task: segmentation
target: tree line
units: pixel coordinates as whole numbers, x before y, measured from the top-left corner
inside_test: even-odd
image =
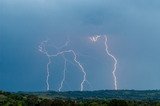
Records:
[[[55,99],[51,98],[50,99],[45,97],[39,97],[35,95],[25,94],[21,94],[6,92],[0,91],[0,106],[160,106],[160,101],[152,101],[132,100],[114,99],[106,99],[108,98],[101,100],[103,99],[93,99],[95,98],[89,99],[70,99],[54,98]]]

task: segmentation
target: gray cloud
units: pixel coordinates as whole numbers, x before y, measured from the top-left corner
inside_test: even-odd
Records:
[[[12,1],[8,0],[1,0],[0,3],[0,29],[0,70],[0,89],[15,91],[20,90],[41,90],[45,89],[45,75],[45,65],[47,61],[46,57],[41,54],[37,51],[38,43],[47,38],[50,38],[53,43],[57,45],[63,44],[68,36],[70,36],[72,42],[71,43],[70,48],[74,48],[78,53],[85,54],[91,56],[80,56],[80,61],[84,63],[88,73],[88,77],[95,89],[112,89],[112,76],[110,71],[111,69],[112,63],[110,59],[105,57],[103,50],[103,42],[93,46],[88,42],[87,37],[94,34],[108,34],[109,38],[109,43],[111,51],[116,55],[119,61],[117,73],[120,89],[158,89],[160,85],[157,83],[159,79],[159,72],[160,48],[159,44],[160,38],[160,19],[159,8],[160,1],[156,0],[152,1],[148,0],[93,0],[78,0],[80,1],[70,0],[67,1],[63,0],[16,0]],[[71,83],[73,90],[77,89],[76,81]],[[78,75],[70,73],[68,76],[71,78],[78,77]],[[52,79],[52,83],[57,83],[54,79],[54,77],[59,78],[57,73]],[[71,69],[75,70],[75,67],[69,67]],[[51,87],[56,89],[56,85]],[[61,68],[56,67],[58,71]],[[95,65],[101,63],[97,66]]]

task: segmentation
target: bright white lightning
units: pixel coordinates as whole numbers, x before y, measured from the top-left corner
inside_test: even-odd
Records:
[[[49,80],[50,73],[49,68],[50,63],[51,65],[51,55],[49,55],[47,49],[46,51],[45,43],[47,43],[49,41],[47,40],[42,42],[41,43],[39,46],[39,51],[46,55],[48,58],[48,62],[46,68],[47,66],[47,78],[46,79],[47,91],[50,89]]]
[[[114,60],[114,67],[112,72],[114,80],[114,87],[116,91],[118,89],[117,84],[117,78],[115,73],[116,73],[117,66],[117,62],[118,62],[115,56],[110,53],[108,49],[108,45],[107,44],[108,40],[107,36],[104,36],[105,40],[105,45],[106,49],[105,49],[107,54]]]
[[[117,90],[118,89],[117,82],[116,72],[117,66],[118,61],[117,61],[116,57],[109,52],[108,48],[109,48],[107,43],[108,41],[108,39],[106,35],[104,35],[105,43],[105,50],[107,54],[108,55],[113,59],[114,63],[114,65],[112,73],[114,80],[114,89]],[[102,37],[98,35],[95,36],[89,37],[92,42],[97,42],[98,40],[98,38]]]
[[[86,80],[86,73],[83,67],[77,59],[77,57],[76,53],[72,50],[71,51],[74,55],[74,61],[78,64],[81,69],[81,71],[82,71],[84,75],[83,74],[83,79],[81,83],[81,90],[82,92],[84,88],[84,84]]]
[[[61,51],[56,54],[54,54],[50,55],[46,49],[46,43],[49,41],[47,40],[42,42],[41,43],[39,46],[39,51],[46,55],[48,57],[47,70],[47,76],[46,81],[47,91],[50,90],[50,86],[49,81],[50,73],[49,66],[51,63],[51,59],[52,57],[56,57],[60,55],[63,56],[65,63],[64,63],[63,78],[61,82],[60,86],[58,90],[61,91],[62,88],[66,77],[65,73],[66,74],[67,67],[66,64],[67,66],[67,61],[64,55],[66,53],[72,53],[74,57],[74,62],[78,65],[81,70],[81,71],[83,74],[83,79],[80,85],[81,86],[80,88],[82,92],[84,89],[84,85],[85,81],[88,82],[86,79],[86,73],[83,67],[79,61],[78,62],[77,56],[74,50],[71,50]],[[66,45],[64,45],[59,48],[62,48],[68,45],[69,41],[68,41],[64,44]]]
[[[67,66],[67,61],[65,57],[64,56],[63,54],[64,63],[63,76],[63,78],[61,82],[60,86],[58,90],[60,92],[63,86],[64,82],[66,78],[66,74]]]
[[[101,37],[98,35],[94,36],[88,38],[93,42],[97,42],[97,40]]]
[[[74,56],[74,62],[80,67],[81,71],[83,74],[83,79],[81,83],[81,88],[80,86],[81,89],[79,90],[83,91],[84,89],[84,84],[87,80],[86,79],[86,73],[84,69],[84,68],[79,61],[78,62],[77,56],[74,50],[66,50],[68,51],[63,51],[56,54],[56,56],[57,56],[61,54],[68,53],[72,53]],[[62,83],[63,83],[63,82],[62,81]]]
[[[39,45],[39,51],[46,55],[48,59],[48,62],[46,66],[47,69],[46,86],[47,86],[47,91],[50,90],[49,77],[50,77],[50,70],[49,70],[49,66],[51,64],[51,59],[52,57],[55,57],[59,55],[59,53],[57,53],[56,55],[50,55],[46,49],[46,44],[48,42],[48,40],[44,41],[41,42],[41,44]],[[63,45],[61,47],[57,48],[56,46],[54,46],[56,49],[61,49],[67,46],[68,46],[69,40]],[[65,80],[65,75],[63,76],[64,78],[63,78]],[[62,84],[64,84],[61,82],[62,83],[61,86],[64,86]],[[63,70],[66,71],[66,69]],[[59,89],[61,89],[61,87]],[[63,82],[65,82],[63,81]],[[64,58],[65,59],[65,58]],[[65,60],[66,61],[66,60]],[[65,63],[66,64],[66,63]],[[64,68],[65,68],[65,67]]]

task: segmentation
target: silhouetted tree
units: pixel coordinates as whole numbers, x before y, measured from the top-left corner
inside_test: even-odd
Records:
[[[120,100],[114,99],[110,101],[108,105],[109,106],[128,106],[127,102],[124,100]]]

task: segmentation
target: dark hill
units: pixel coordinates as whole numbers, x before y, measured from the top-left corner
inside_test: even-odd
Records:
[[[160,106],[160,90],[140,90],[142,91],[134,90],[116,90],[118,91],[112,90],[100,90],[98,91],[84,91],[82,92],[78,91],[58,92],[51,91],[45,92],[11,92],[13,93],[9,92],[0,91],[0,106]]]
[[[82,99],[80,100],[85,99],[115,99],[132,100],[144,100],[159,101],[160,99],[160,90],[116,90],[118,91],[114,90],[101,90],[97,91],[76,91],[60,92],[49,91],[47,92],[20,92],[18,93],[26,94],[37,95],[35,96],[41,97],[53,99],[55,98],[70,99]]]

